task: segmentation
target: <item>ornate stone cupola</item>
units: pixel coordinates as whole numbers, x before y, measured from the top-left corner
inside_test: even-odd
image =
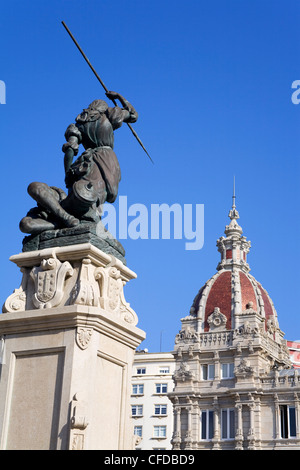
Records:
[[[232,269],[235,265],[247,273],[250,269],[247,263],[247,255],[251,246],[251,242],[247,241],[246,237],[242,236],[243,231],[237,221],[239,218],[239,214],[236,208],[235,201],[236,198],[234,189],[232,200],[232,208],[229,213],[230,223],[225,228],[225,233],[226,237],[220,237],[217,241],[218,250],[221,254],[221,260],[217,268],[218,270],[227,268]]]
[[[232,200],[232,206],[229,212],[230,223],[225,228],[225,236],[220,237],[217,241],[217,247],[221,255],[221,260],[217,267],[217,271],[200,289],[193,302],[189,316],[183,319],[183,325],[193,323],[198,333],[215,332],[223,330],[233,332],[245,327],[257,330],[263,330],[276,342],[281,344],[283,336],[278,324],[277,313],[267,291],[262,286],[250,273],[250,267],[246,260],[252,243],[243,235],[243,231],[238,222],[239,216],[236,206],[236,198],[234,189]]]

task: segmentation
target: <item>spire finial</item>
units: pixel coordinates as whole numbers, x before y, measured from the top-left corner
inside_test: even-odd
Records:
[[[235,193],[235,175],[233,178],[233,189],[232,204],[232,209],[235,209],[236,208],[235,201],[236,198]]]
[[[239,214],[237,210],[236,211],[236,206],[235,201],[236,203],[235,186],[235,175],[233,178],[233,189],[232,204],[232,208],[229,213],[229,217],[231,220],[240,218],[239,217]]]

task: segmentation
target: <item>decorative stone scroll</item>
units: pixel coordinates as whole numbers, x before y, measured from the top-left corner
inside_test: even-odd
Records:
[[[114,266],[108,266],[105,268],[101,267],[96,269],[94,275],[99,284],[100,292],[100,306],[104,309],[113,312],[119,312],[121,319],[132,324],[137,324],[137,316],[135,312],[125,300],[123,288],[126,283],[122,278],[120,270]]]
[[[87,409],[87,404],[83,397],[82,393],[76,393],[71,403],[71,411],[70,434],[70,450],[84,450],[85,446],[85,430],[88,426]]]
[[[95,279],[95,268],[92,264],[90,259],[84,258],[81,265],[80,270],[77,281],[72,291],[72,303],[82,305],[95,306],[99,306],[100,300],[100,295],[99,288],[98,284]]]
[[[3,308],[3,313],[10,313],[18,311],[23,311],[25,310],[26,302],[26,294],[21,285],[21,287],[18,288],[14,290],[13,294],[11,294],[5,302]]]

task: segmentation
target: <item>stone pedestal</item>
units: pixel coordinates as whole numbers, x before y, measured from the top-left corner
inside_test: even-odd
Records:
[[[137,316],[124,297],[123,288],[126,283],[137,276],[119,260],[88,243],[27,252],[12,256],[11,260],[19,266],[23,274],[22,284],[5,302],[0,320],[0,338],[3,344],[0,387],[0,449],[62,449],[86,450],[95,449],[133,449],[133,430],[130,421],[129,399],[133,357],[135,349],[145,337],[144,332],[137,328]]]

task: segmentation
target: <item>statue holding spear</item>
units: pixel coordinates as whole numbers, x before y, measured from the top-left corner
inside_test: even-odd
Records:
[[[118,193],[118,187],[121,177],[120,167],[116,156],[113,150],[114,144],[114,131],[121,126],[123,122],[127,123],[136,138],[147,154],[146,150],[130,124],[137,121],[138,115],[133,106],[120,94],[108,90],[93,68],[76,41],[64,23],[63,24],[104,88],[107,96],[116,105],[110,108],[104,100],[95,100],[77,116],[74,123],[69,125],[65,133],[66,142],[62,148],[64,154],[65,182],[68,189],[68,194],[59,188],[51,187],[44,183],[34,182],[29,185],[28,192],[38,205],[29,211],[27,215],[20,221],[20,228],[22,232],[35,235],[47,230],[69,227],[76,227],[82,221],[93,221],[97,223],[101,217],[102,206],[106,202],[114,203]],[[74,156],[77,156],[80,143],[86,150],[73,162]],[[117,99],[122,107],[117,106]]]

